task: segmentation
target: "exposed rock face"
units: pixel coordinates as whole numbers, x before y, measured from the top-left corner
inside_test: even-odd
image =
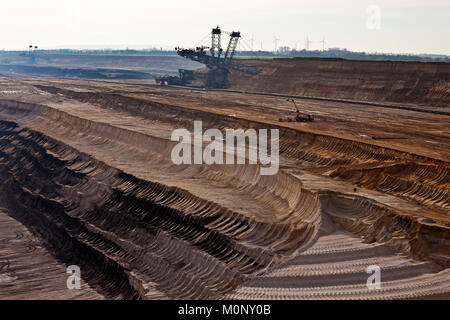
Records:
[[[278,93],[296,95],[379,102],[392,102],[428,104],[440,107],[447,106],[450,102],[450,65],[445,63],[395,62],[359,61],[324,59],[274,59],[272,60],[260,60],[244,61],[248,65],[258,67],[261,72],[255,76],[234,72],[230,73],[230,80],[232,88],[249,91]]]

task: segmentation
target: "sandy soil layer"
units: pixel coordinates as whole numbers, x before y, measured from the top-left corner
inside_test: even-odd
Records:
[[[16,300],[29,299],[81,299],[86,300],[99,299],[103,299],[103,296],[90,287],[87,283],[81,282],[81,290],[68,290],[67,285],[67,280],[70,275],[66,273],[66,268],[65,264],[57,260],[42,246],[42,242],[38,237],[34,236],[18,221],[13,218],[19,218],[11,213],[4,207],[0,207],[0,232],[1,236],[0,249],[0,299],[12,299]]]
[[[230,299],[274,299],[278,300],[319,299],[405,299],[419,297],[430,299],[449,299],[450,269],[440,271],[434,266],[428,262],[418,262],[394,254],[390,248],[384,244],[373,245],[361,243],[360,239],[346,232],[338,231],[321,237],[312,247],[288,262],[274,268],[265,274],[244,284],[226,297]],[[368,276],[367,268],[374,265],[381,267],[381,289],[369,289],[366,284]]]
[[[414,111],[335,102],[301,101],[304,108],[318,116],[314,123],[279,123],[279,117],[290,114],[292,107],[285,99],[227,92],[209,92],[178,88],[158,88],[144,81],[104,81],[17,79],[2,78],[0,82],[0,174],[4,182],[5,208],[44,243],[47,250],[65,264],[84,264],[87,285],[106,298],[286,298],[409,298],[446,297],[450,290],[448,269],[450,265],[449,141],[446,126],[450,116]],[[174,165],[169,158],[174,142],[170,141],[170,133],[177,128],[192,130],[193,120],[202,120],[205,128],[278,128],[280,132],[280,171],[274,176],[261,176],[259,165]],[[373,263],[381,265],[385,287],[380,291],[367,291],[365,266]]]
[[[450,65],[445,63],[398,62],[374,61],[356,61],[333,59],[276,59],[267,61],[261,60],[245,61],[246,64],[260,70],[257,75],[245,75],[235,72],[231,78],[232,87],[242,90],[269,92],[320,97],[348,99],[363,101],[372,101],[409,102],[417,104],[447,107],[450,101]]]

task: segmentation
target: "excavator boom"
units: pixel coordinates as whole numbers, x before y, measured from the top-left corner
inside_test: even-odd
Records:
[[[230,32],[224,31],[218,26],[212,29],[211,34],[211,46],[209,47],[202,46],[192,49],[175,48],[178,55],[206,65],[209,71],[204,82],[204,86],[210,88],[226,88],[229,86],[228,77],[230,70],[234,70],[249,74],[254,74],[259,73],[250,67],[232,61],[236,51],[239,40],[241,36],[240,32]],[[180,71],[180,79],[173,79],[177,77],[160,77],[156,80],[162,84],[164,83],[173,84],[190,84],[195,77],[190,73]],[[221,45],[221,37],[222,33],[229,34],[230,38],[227,48],[224,54]],[[190,74],[189,78],[184,77],[185,74]]]

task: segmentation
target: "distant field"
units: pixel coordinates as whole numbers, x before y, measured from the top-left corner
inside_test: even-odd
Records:
[[[148,78],[157,75],[177,75],[180,68],[192,70],[201,68],[203,65],[176,55],[134,54],[100,54],[90,53],[86,54],[52,53],[47,53],[30,55],[22,52],[13,53],[9,52],[0,52],[0,60],[1,72],[6,75],[30,75],[55,76],[59,77],[64,76],[75,76],[79,73],[81,78],[84,78],[83,74],[86,74],[86,70],[103,72],[103,69],[114,70],[123,70],[136,72],[140,73],[139,78]]]

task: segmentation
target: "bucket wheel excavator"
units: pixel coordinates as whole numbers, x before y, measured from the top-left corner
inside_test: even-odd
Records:
[[[212,29],[211,34],[211,46],[201,46],[191,49],[175,48],[179,56],[204,64],[208,68],[208,72],[204,77],[202,86],[208,88],[225,88],[229,87],[229,83],[228,76],[231,69],[249,74],[256,74],[258,71],[246,66],[237,63],[233,60],[239,40],[241,36],[240,32],[230,32],[224,31],[218,26]],[[159,84],[179,85],[189,85],[197,78],[201,76],[190,70],[179,69],[179,77],[160,77],[155,79]],[[221,45],[222,34],[228,34],[230,38],[225,53]]]

